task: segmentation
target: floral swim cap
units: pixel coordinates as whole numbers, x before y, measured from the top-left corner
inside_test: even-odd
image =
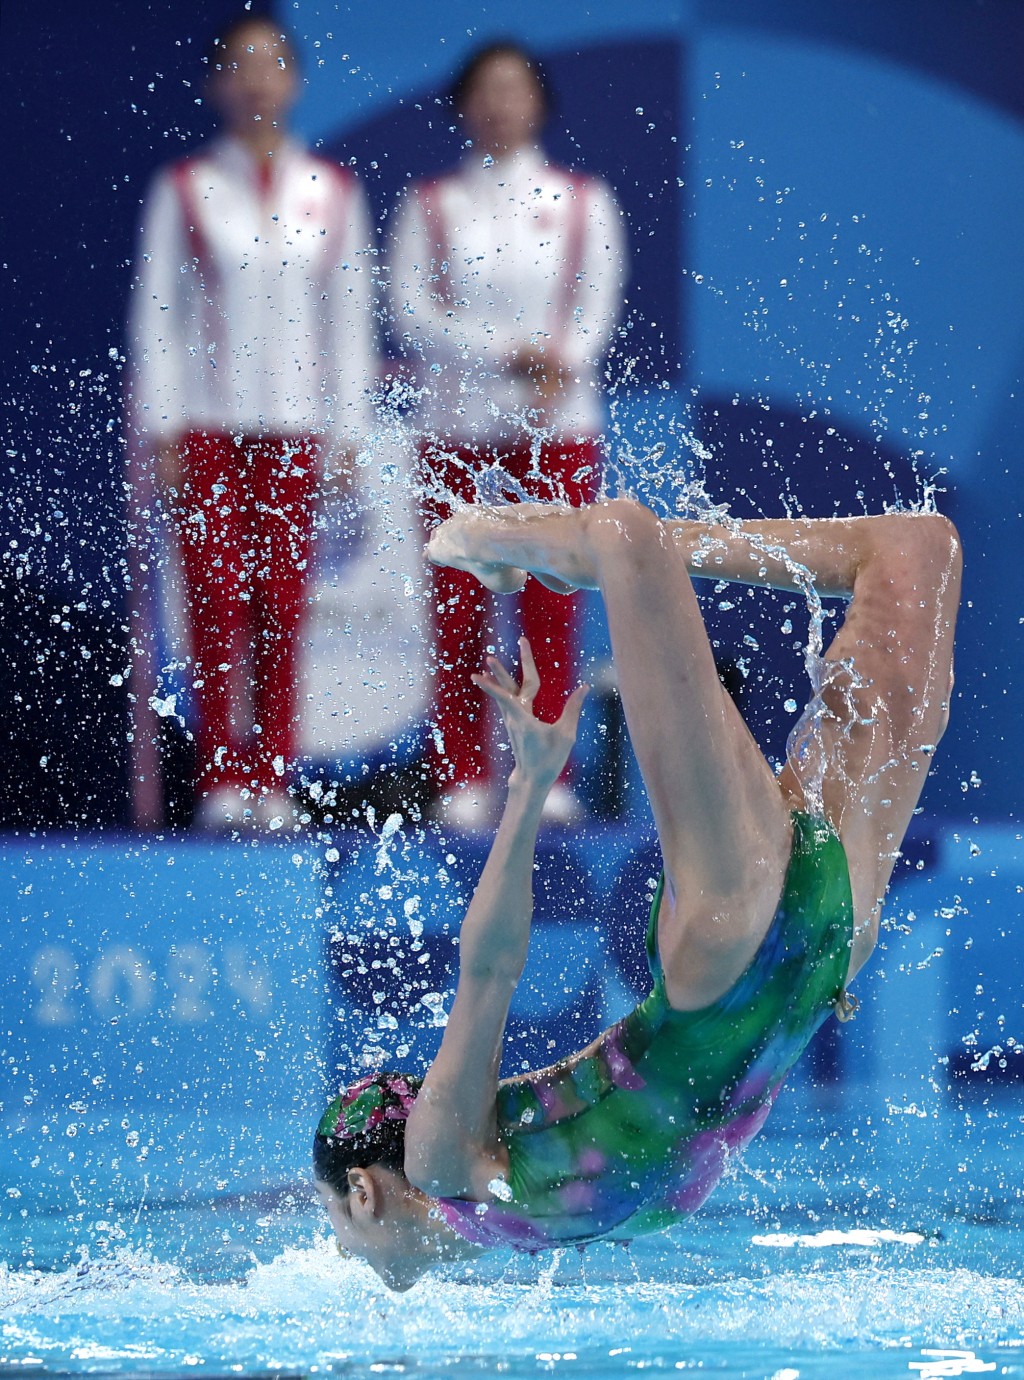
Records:
[[[350,1140],[370,1136],[385,1122],[405,1121],[421,1085],[421,1079],[398,1073],[380,1073],[362,1078],[346,1088],[330,1102],[317,1127],[317,1134],[333,1140]]]

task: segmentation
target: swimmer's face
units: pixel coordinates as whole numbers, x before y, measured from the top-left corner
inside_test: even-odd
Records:
[[[356,1169],[349,1172],[350,1189],[344,1196],[323,1181],[315,1181],[316,1191],[328,1215],[341,1253],[365,1261],[389,1288],[399,1293],[410,1289],[437,1259],[417,1229],[418,1217],[411,1204],[403,1208],[402,1198],[383,1191],[369,1171]]]
[[[237,29],[219,55],[219,70],[212,72],[210,80],[211,97],[230,128],[245,133],[256,122],[280,123],[286,118],[296,99],[298,88],[296,65],[290,47],[272,25],[258,20]]]
[[[475,142],[495,152],[513,150],[533,143],[546,115],[546,103],[543,90],[536,77],[522,57],[513,53],[499,53],[485,61],[476,72],[462,98],[462,113],[464,122]]]

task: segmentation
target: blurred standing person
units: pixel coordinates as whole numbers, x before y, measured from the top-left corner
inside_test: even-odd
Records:
[[[181,558],[198,722],[197,823],[212,828],[288,820],[292,814],[286,787],[296,740],[296,676],[317,501],[326,493],[347,486],[355,453],[371,422],[369,391],[376,371],[369,219],[363,195],[349,173],[310,154],[287,130],[300,82],[292,43],[271,19],[245,14],[216,39],[208,59],[208,95],[223,123],[219,138],[158,172],[144,205],[131,313],[132,417],[138,441],[154,459],[157,489],[174,527]]]
[[[621,310],[626,261],[622,213],[604,182],[554,165],[545,156],[538,139],[551,107],[550,90],[539,62],[513,42],[485,47],[470,58],[453,85],[451,97],[471,144],[455,172],[415,184],[399,210],[392,259],[395,325],[403,348],[421,368],[420,452],[425,514],[429,523],[449,517],[452,500],[475,501],[480,474],[497,461],[498,487],[533,498],[583,504],[595,498],[599,483],[599,435],[605,421],[598,368]],[[448,795],[446,818],[456,827],[486,827],[492,810],[491,758],[483,701],[466,694],[467,679],[483,665],[490,601],[462,571],[434,569],[433,603],[436,662],[434,776],[439,796]],[[576,681],[581,607],[532,581],[521,596],[521,622],[544,673],[537,705],[540,718],[555,719]],[[564,778],[548,796],[547,817],[567,822],[579,807]]]

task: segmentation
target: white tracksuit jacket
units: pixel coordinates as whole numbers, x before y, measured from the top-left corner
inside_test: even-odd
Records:
[[[519,443],[537,400],[533,382],[512,372],[508,364],[517,348],[545,344],[573,371],[557,405],[548,409],[546,425],[556,436],[590,438],[600,433],[604,416],[598,367],[622,308],[626,252],[622,213],[608,187],[598,179],[548,164],[539,152],[529,150],[492,163],[477,152],[468,156],[456,173],[414,185],[400,206],[391,251],[392,326],[406,354],[417,363],[421,393],[419,429],[461,442]]]
[[[129,327],[132,358],[131,418],[140,442],[152,447],[196,428],[247,435],[316,436],[336,445],[357,445],[371,425],[370,391],[376,378],[374,264],[368,215],[363,194],[350,174],[290,141],[270,160],[258,164],[241,143],[224,136],[157,174],[143,209]]]

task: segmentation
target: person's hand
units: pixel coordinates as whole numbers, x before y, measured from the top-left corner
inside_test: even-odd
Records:
[[[497,703],[508,733],[517,771],[531,784],[546,789],[552,786],[562,772],[576,739],[582,705],[591,687],[584,684],[576,688],[569,697],[558,720],[550,725],[536,718],[533,711],[533,703],[540,686],[540,679],[529,643],[525,637],[519,641],[523,676],[520,685],[496,657],[487,657],[488,672],[472,675],[473,682]]]
[[[154,463],[155,479],[158,491],[166,503],[170,504],[173,500],[180,499],[183,487],[183,467],[180,447],[177,441],[168,441],[160,444],[154,455]]]
[[[549,353],[535,346],[526,346],[518,349],[511,358],[511,368],[513,373],[530,379],[535,387],[540,405],[547,405],[554,401],[562,390],[568,372],[553,353]]]

